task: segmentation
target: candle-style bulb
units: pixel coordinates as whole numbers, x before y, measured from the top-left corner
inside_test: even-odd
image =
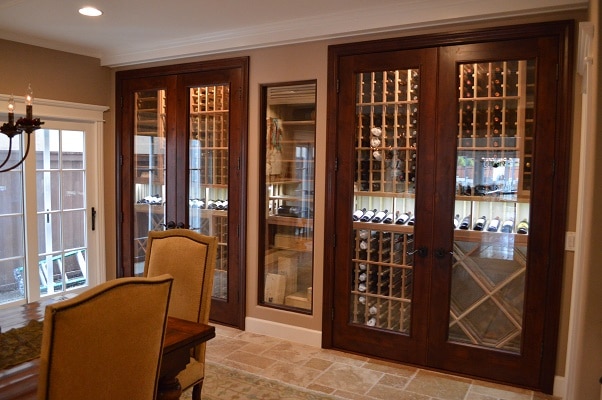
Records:
[[[31,84],[29,84],[26,92],[25,101],[26,105],[32,105],[33,103],[33,91],[31,87]]]
[[[14,99],[13,95],[11,94],[8,101],[8,119],[9,119],[8,123],[12,125],[13,123],[14,125],[14,110],[15,106]]]
[[[26,108],[26,118],[30,120],[33,118],[32,106],[33,100],[33,91],[31,87],[31,84],[29,84],[27,89],[25,98]]]

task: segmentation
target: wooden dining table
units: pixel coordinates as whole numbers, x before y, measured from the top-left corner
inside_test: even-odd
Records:
[[[168,317],[164,341],[157,399],[164,400],[172,400],[179,399],[182,389],[177,378],[178,373],[184,369],[190,360],[190,350],[196,346],[215,337],[215,326],[193,322],[172,317]],[[33,400],[37,398],[37,392],[40,363],[39,358],[0,371],[0,400]],[[23,306],[22,315],[41,315],[42,313],[35,314],[42,305],[30,304]],[[0,321],[9,320],[14,324],[15,318],[19,318],[15,312],[10,313],[0,310]]]

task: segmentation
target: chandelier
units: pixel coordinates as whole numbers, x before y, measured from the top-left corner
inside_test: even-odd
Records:
[[[0,126],[0,131],[9,138],[9,142],[6,158],[0,163],[0,173],[10,171],[18,167],[23,163],[29,152],[31,139],[30,138],[30,134],[41,127],[44,123],[38,118],[33,118],[33,92],[29,84],[25,97],[26,111],[26,116],[20,118],[15,122],[14,112],[15,104],[14,98],[11,94],[9,98],[8,107],[8,122]],[[10,161],[12,150],[12,141],[14,137],[25,132],[27,135],[27,141],[25,153],[24,153],[22,158],[13,165],[7,166],[5,165]]]

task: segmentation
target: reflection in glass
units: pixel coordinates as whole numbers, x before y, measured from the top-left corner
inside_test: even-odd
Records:
[[[134,190],[134,215],[133,219],[134,245],[134,274],[138,276],[143,275],[146,245],[149,230],[162,230],[165,224],[165,93],[165,89],[135,92],[135,110],[136,120],[134,128]]]
[[[533,133],[533,114],[535,83],[532,78],[535,65],[533,60],[464,64],[459,67],[458,147],[457,154],[452,279],[448,341],[519,353],[522,339],[523,309],[527,252],[528,224],[530,208],[530,176]]]
[[[228,84],[220,85],[202,86],[189,89],[190,106],[189,113],[189,227],[205,235],[218,237],[218,253],[214,278],[213,297],[228,300],[228,197],[229,153],[228,149],[229,135],[229,119],[230,89]]]
[[[413,291],[415,188],[416,188],[417,140],[420,132],[419,119],[419,69],[359,73],[356,78],[356,129],[355,200],[353,208],[355,251],[351,268],[351,323],[362,324],[372,327],[410,334]]]
[[[263,231],[265,235],[265,242],[263,271],[264,289],[262,304],[280,307],[286,307],[300,311],[311,312],[313,305],[313,233],[314,211],[316,83],[312,82],[280,86],[264,87],[265,105],[265,187],[266,211]]]

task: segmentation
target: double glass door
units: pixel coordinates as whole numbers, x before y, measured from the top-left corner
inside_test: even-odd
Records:
[[[241,286],[241,253],[240,238],[243,196],[240,159],[243,109],[243,75],[237,67],[218,71],[181,73],[153,78],[124,79],[122,92],[127,99],[122,125],[122,147],[124,156],[122,170],[122,208],[127,216],[122,227],[120,246],[123,275],[142,275],[144,268],[148,232],[152,230],[177,229],[189,229],[218,238],[218,247],[211,314],[212,320],[236,326],[240,326],[244,313],[239,302]]]
[[[555,119],[545,117],[557,107],[558,85],[555,70],[558,63],[558,44],[552,39],[528,39],[486,44],[465,45],[343,56],[338,59],[337,158],[338,164],[352,167],[337,169],[337,182],[350,182],[336,185],[336,247],[334,251],[332,346],[365,354],[542,389],[545,385],[543,344],[548,333],[545,315],[558,301],[558,292],[552,297],[550,280],[562,265],[554,262],[550,248],[558,222],[556,196],[565,196],[554,182],[554,163],[559,166],[558,129]]]

